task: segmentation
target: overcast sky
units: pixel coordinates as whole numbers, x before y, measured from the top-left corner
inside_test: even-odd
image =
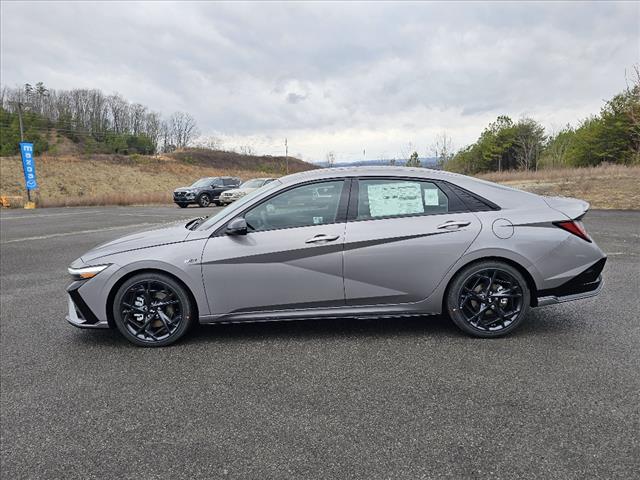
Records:
[[[625,69],[640,61],[640,3],[429,3],[179,3],[1,2],[1,84],[12,86],[42,81],[51,89],[98,88],[108,93],[119,92],[130,101],[139,102],[166,115],[178,109],[190,112],[196,119],[203,134],[220,136],[228,148],[248,144],[261,153],[280,154],[287,136],[291,152],[310,160],[323,160],[328,151],[334,151],[339,161],[367,158],[391,158],[407,152],[409,143],[426,157],[435,135],[446,130],[458,148],[472,142],[497,115],[532,116],[551,130],[598,112],[604,101],[625,87]]]

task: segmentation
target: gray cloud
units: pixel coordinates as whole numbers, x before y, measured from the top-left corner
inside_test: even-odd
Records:
[[[569,123],[599,110],[603,100],[624,88],[624,70],[640,60],[639,44],[640,6],[636,3],[400,3],[341,4],[329,3],[106,3],[2,2],[2,83],[10,85],[41,81],[53,88],[95,87],[124,96],[167,114],[176,109],[191,111],[203,131],[220,135],[229,143],[252,143],[267,153],[277,153],[283,137],[308,159],[321,159],[328,150],[336,151],[340,160],[360,155],[364,147],[374,156],[393,155],[410,142],[425,151],[435,133],[446,129],[459,147],[474,140],[489,120],[502,113],[514,116],[531,115],[549,126]]]

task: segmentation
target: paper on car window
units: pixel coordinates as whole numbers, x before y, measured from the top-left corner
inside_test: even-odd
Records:
[[[437,188],[431,188],[433,189],[426,188],[424,191],[424,204],[427,206],[438,206],[439,204],[439,199],[438,192]]]
[[[411,214],[424,213],[424,209],[421,194],[421,188],[419,183],[411,182],[394,182],[386,184],[380,184],[368,185],[367,194],[368,194],[370,215],[374,217]]]

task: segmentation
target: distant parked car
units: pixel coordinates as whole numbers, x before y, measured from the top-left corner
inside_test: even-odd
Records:
[[[219,200],[220,204],[225,205],[229,204],[237,200],[271,182],[275,180],[275,178],[255,178],[257,179],[252,179],[245,182],[237,188],[228,190],[222,193]]]
[[[206,177],[200,179],[190,186],[178,188],[173,193],[174,202],[181,208],[185,208],[190,204],[196,204],[203,208],[213,204],[220,205],[220,195],[224,192],[231,189],[237,188],[241,183],[240,179],[236,177]]]

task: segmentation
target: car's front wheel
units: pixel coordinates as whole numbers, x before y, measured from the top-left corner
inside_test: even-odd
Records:
[[[187,331],[192,321],[192,309],[189,296],[183,286],[171,277],[160,273],[141,273],[130,278],[121,285],[115,296],[113,306],[113,318],[118,329],[128,341],[140,346],[155,347],[165,346],[173,343],[182,337]]]
[[[211,199],[209,195],[205,193],[205,194],[200,195],[198,199],[198,205],[201,207],[208,207],[211,203]]]
[[[530,302],[530,292],[523,276],[517,269],[506,263],[498,261],[483,261],[469,266],[460,271],[454,278],[449,288],[446,300],[448,314],[454,323],[463,331],[474,336],[486,338],[496,337],[508,334],[522,324],[526,316]]]

